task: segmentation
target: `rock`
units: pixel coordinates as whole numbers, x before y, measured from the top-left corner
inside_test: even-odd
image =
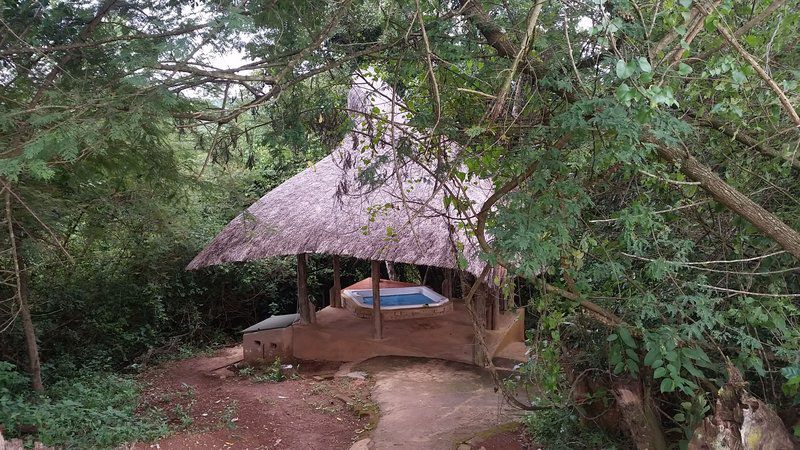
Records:
[[[368,375],[366,372],[360,371],[353,371],[351,372],[346,373],[342,376],[349,378],[357,380],[362,380],[362,381],[366,379]]]
[[[357,441],[351,446],[349,450],[368,450],[374,447],[372,445],[372,440],[369,438],[365,438],[358,441]]]
[[[457,450],[471,450],[472,448],[472,446],[468,444],[464,443],[461,443],[457,448]]]
[[[284,377],[290,379],[299,376],[299,374],[297,366],[291,364],[281,365],[281,372]]]

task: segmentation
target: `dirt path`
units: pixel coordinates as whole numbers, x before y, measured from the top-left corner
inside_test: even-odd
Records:
[[[459,363],[412,358],[375,358],[359,364],[317,363],[300,364],[300,378],[276,383],[258,382],[230,371],[225,367],[241,359],[241,346],[221,350],[214,355],[164,363],[141,376],[147,387],[144,397],[144,408],[156,408],[166,415],[173,434],[155,443],[136,443],[135,449],[308,449],[330,450],[351,448],[353,442],[369,435],[369,441],[363,441],[354,448],[369,449],[452,450],[467,441],[478,442],[474,449],[507,450],[526,448],[516,445],[520,433],[502,426],[514,420],[514,413],[504,406],[488,375],[474,367]],[[490,438],[492,430],[502,432]]]
[[[200,357],[166,363],[147,372],[142,378],[148,386],[144,396],[146,407],[159,409],[167,415],[171,429],[179,431],[155,443],[137,443],[135,449],[346,449],[365,432],[370,418],[357,412],[369,409],[363,402],[368,399],[371,386],[370,381],[332,378],[338,364],[317,364],[301,365],[301,379],[283,381],[279,383],[257,382],[229,371],[225,366],[241,359],[241,346],[222,350],[212,357]]]
[[[362,370],[372,375],[375,382],[372,397],[380,406],[381,415],[368,447],[378,450],[389,449],[409,449],[452,450],[460,443],[514,420],[514,413],[504,406],[500,394],[496,393],[491,379],[486,373],[468,365],[443,361],[407,358],[375,358],[356,366],[356,370]]]

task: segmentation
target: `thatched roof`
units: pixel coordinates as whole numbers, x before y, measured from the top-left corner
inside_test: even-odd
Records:
[[[279,185],[230,222],[186,268],[193,269],[221,263],[254,260],[274,256],[307,253],[337,254],[369,260],[383,260],[458,269],[457,248],[461,248],[469,272],[479,274],[485,264],[477,256],[476,244],[461,231],[460,222],[452,208],[445,208],[444,200],[446,189],[431,173],[429,168],[400,155],[399,148],[408,144],[412,132],[406,124],[406,115],[392,90],[379,81],[359,78],[349,92],[348,109],[353,111],[354,128],[330,155]],[[488,195],[487,183],[470,185],[467,195],[479,206]]]

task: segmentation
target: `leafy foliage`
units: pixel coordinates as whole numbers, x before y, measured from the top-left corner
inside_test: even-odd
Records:
[[[68,448],[114,448],[123,443],[135,440],[149,440],[165,435],[168,431],[162,418],[152,412],[141,414],[137,411],[139,400],[139,388],[132,379],[109,374],[84,373],[82,376],[53,383],[42,397],[29,401],[26,386],[28,381],[13,365],[0,361],[0,420],[6,428],[5,432],[13,436],[23,429],[36,429],[35,439],[46,445]]]

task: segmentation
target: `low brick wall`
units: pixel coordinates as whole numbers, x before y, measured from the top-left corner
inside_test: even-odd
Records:
[[[435,317],[444,315],[453,310],[453,303],[449,301],[443,305],[433,306],[422,306],[415,308],[393,309],[385,309],[381,310],[383,320],[401,320],[406,319]],[[356,317],[363,318],[372,318],[373,310],[362,306],[357,303],[343,291],[342,297],[345,308],[353,313]]]
[[[288,361],[292,359],[293,353],[293,329],[291,326],[283,328],[264,330],[243,334],[243,357],[245,361],[252,362],[262,360],[272,361],[279,357],[283,361]]]

